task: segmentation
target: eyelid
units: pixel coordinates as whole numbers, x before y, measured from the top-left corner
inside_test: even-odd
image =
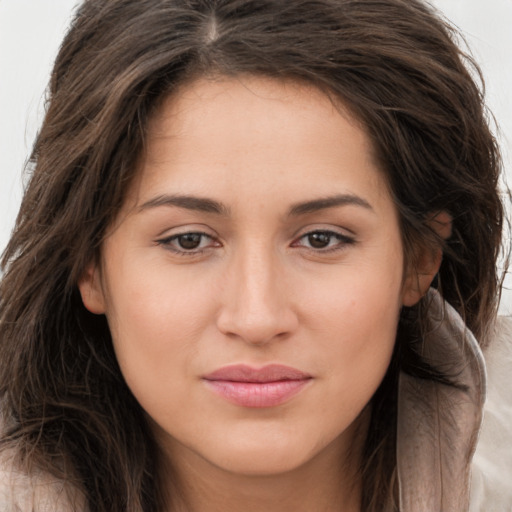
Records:
[[[294,247],[298,247],[319,254],[345,250],[348,245],[352,245],[356,243],[356,239],[354,235],[348,235],[341,230],[331,227],[320,227],[310,228],[295,236],[291,246]],[[324,248],[320,248],[308,247],[299,243],[299,241],[316,233],[321,233],[326,234],[334,238],[338,239],[338,243],[333,246],[328,246]]]
[[[201,254],[211,249],[221,247],[223,245],[217,236],[208,232],[201,226],[196,228],[192,225],[188,225],[167,230],[165,235],[158,237],[154,243],[177,255],[190,257]],[[348,245],[352,245],[356,243],[355,235],[345,233],[349,230],[338,227],[326,226],[310,226],[297,232],[289,246],[303,249],[318,254],[324,254],[344,250]],[[210,240],[206,246],[201,246],[201,240],[199,247],[187,249],[173,244],[173,242],[186,235],[198,235],[204,239]],[[338,241],[332,246],[329,240],[327,247],[312,247],[300,242],[308,237],[320,233],[324,234],[333,239]]]
[[[177,231],[169,233],[168,229],[167,234],[156,239],[154,243],[161,246],[165,249],[175,254],[182,256],[195,256],[215,247],[221,247],[221,244],[216,236],[200,228],[196,229],[192,226],[184,226],[180,228],[175,228]],[[173,242],[181,237],[188,235],[199,235],[210,240],[210,243],[205,247],[200,247],[193,249],[186,250],[188,249],[173,246]]]
[[[300,228],[296,230],[292,236],[293,239],[296,240],[306,235],[317,232],[321,232],[330,233],[343,237],[352,239],[356,240],[356,235],[355,231],[344,226],[337,225],[326,223],[309,223],[309,224]]]
[[[208,224],[191,222],[191,223],[178,224],[171,227],[167,227],[156,233],[155,238],[162,239],[169,238],[173,236],[178,235],[190,233],[203,233],[207,236],[214,238],[217,236],[216,233]]]

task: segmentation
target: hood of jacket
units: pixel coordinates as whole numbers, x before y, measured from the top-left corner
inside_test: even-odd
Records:
[[[450,377],[456,385],[449,385],[415,377],[402,372],[399,377],[397,430],[397,473],[399,484],[400,511],[407,512],[442,511],[460,512],[469,510],[471,460],[475,451],[483,416],[483,409],[486,393],[486,372],[484,359],[479,344],[455,310],[445,302],[437,291],[431,289],[425,298],[428,303],[428,318],[422,342],[422,357],[434,367]]]

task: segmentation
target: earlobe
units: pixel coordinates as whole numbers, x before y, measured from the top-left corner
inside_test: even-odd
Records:
[[[92,313],[97,314],[101,314],[105,313],[105,300],[103,290],[101,284],[100,273],[97,265],[90,263],[87,267],[78,282],[78,287],[81,295],[82,301],[86,309]]]
[[[404,306],[410,307],[414,305],[425,295],[429,288],[441,265],[442,259],[442,249],[440,246],[435,248],[428,248],[424,247],[418,248],[414,264],[409,265],[402,291],[402,302]],[[452,217],[446,211],[442,211],[432,216],[428,222],[429,227],[441,238],[445,240],[451,236],[452,226]]]

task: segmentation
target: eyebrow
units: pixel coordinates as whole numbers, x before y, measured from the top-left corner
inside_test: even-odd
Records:
[[[289,216],[298,216],[316,212],[326,209],[342,206],[352,205],[362,207],[371,211],[375,211],[369,202],[359,196],[352,194],[341,194],[304,202],[298,203],[292,206],[289,211]]]
[[[230,212],[229,208],[225,205],[215,200],[208,198],[186,195],[181,195],[177,194],[171,195],[164,194],[155,197],[142,204],[139,209],[139,211],[165,206],[170,207],[177,207],[200,212],[211,213],[223,216],[229,216]],[[352,194],[341,194],[297,203],[291,206],[288,212],[288,216],[299,216],[335,207],[351,205],[362,207],[371,211],[374,211],[369,202],[359,196]]]
[[[186,195],[168,195],[164,194],[151,199],[140,206],[140,211],[163,206],[173,206],[189,210],[205,212],[225,216],[229,216],[229,208],[219,202],[212,199]]]

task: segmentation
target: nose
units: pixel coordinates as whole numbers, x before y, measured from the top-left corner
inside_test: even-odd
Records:
[[[261,249],[245,250],[232,260],[229,264],[222,294],[222,305],[217,320],[217,327],[225,335],[243,340],[251,345],[264,345],[273,340],[286,338],[295,331],[298,325],[298,318],[293,306],[292,293],[285,277],[285,269],[278,255]]]

